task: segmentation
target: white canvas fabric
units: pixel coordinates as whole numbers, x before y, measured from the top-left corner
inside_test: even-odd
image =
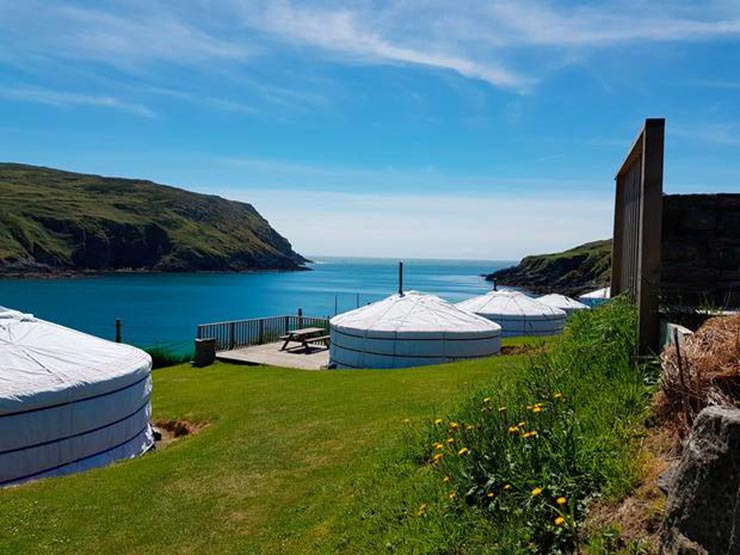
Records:
[[[519,292],[513,291],[492,291],[486,294],[469,299],[456,304],[458,308],[471,312],[497,323],[502,327],[502,336],[545,336],[558,334],[562,331],[567,314],[562,310],[548,306]]]
[[[539,302],[551,307],[565,311],[568,316],[579,310],[588,309],[588,306],[576,300],[566,296],[558,294],[548,294],[535,299]]]
[[[64,474],[106,464],[116,459],[142,454],[154,444],[150,423],[151,359],[147,353],[133,347],[104,340],[15,311],[0,307],[0,485],[47,476]]]
[[[605,302],[610,299],[610,295],[611,291],[610,287],[598,289],[579,296],[578,300],[591,307],[597,306]]]
[[[442,363],[462,359],[494,355],[500,353],[500,326],[460,309],[438,297],[409,290],[405,295],[393,295],[383,300],[334,317],[330,322],[330,364],[340,368],[400,368]]]

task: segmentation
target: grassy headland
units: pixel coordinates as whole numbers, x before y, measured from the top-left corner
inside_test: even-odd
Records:
[[[524,287],[534,292],[541,293],[557,292],[568,295],[574,296],[592,289],[608,286],[610,280],[612,240],[593,241],[559,253],[527,256],[517,266],[500,270],[485,277],[488,281],[494,280],[501,285]]]
[[[214,196],[195,193],[149,181],[96,176],[27,165],[2,163],[0,167],[0,274],[11,274],[125,270],[184,271],[236,271],[266,269],[297,269],[305,261],[290,246],[251,205]]]

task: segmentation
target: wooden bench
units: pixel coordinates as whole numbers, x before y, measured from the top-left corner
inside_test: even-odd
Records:
[[[329,346],[330,340],[330,335],[322,335],[324,336],[312,337],[308,338],[304,341],[307,343],[313,343],[320,342],[324,344],[325,346]]]

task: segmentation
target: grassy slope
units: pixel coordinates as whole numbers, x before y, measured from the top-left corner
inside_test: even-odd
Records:
[[[410,417],[412,427],[451,408],[473,388],[510,379],[523,361],[520,356],[499,358],[408,370],[307,372],[219,364],[199,371],[184,365],[154,372],[154,419],[184,418],[212,423],[197,436],[187,438],[155,454],[104,469],[0,491],[0,553],[302,553],[343,551],[364,553],[373,538],[373,523],[356,514],[364,496],[373,496],[362,484],[375,484],[373,474],[403,433],[402,419]],[[384,483],[393,489],[402,474]]]
[[[84,269],[153,268],[165,270],[210,269],[291,268],[302,260],[291,248],[287,240],[274,231],[251,205],[227,200],[214,196],[198,194],[148,181],[102,177],[18,164],[0,164],[0,267],[11,262],[17,267],[43,265],[58,268]]]
[[[518,266],[501,270],[489,275],[486,279],[495,279],[499,284],[524,287],[537,292],[559,292],[569,295],[576,295],[595,288],[606,286],[610,282],[611,260],[611,240],[602,240],[584,244],[562,252],[524,257]]]

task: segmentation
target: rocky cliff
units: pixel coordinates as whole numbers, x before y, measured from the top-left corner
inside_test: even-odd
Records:
[[[589,243],[558,253],[527,256],[516,266],[498,271],[486,276],[489,281],[495,280],[498,284],[525,288],[536,293],[547,293],[556,292],[571,296],[608,285],[610,280],[611,262],[611,240],[602,240]]]
[[[200,194],[144,180],[114,178],[75,173],[34,166],[0,163],[0,275],[129,270],[173,271],[300,270],[305,259],[293,250],[288,240],[275,231],[250,204],[227,200],[217,196]]]

